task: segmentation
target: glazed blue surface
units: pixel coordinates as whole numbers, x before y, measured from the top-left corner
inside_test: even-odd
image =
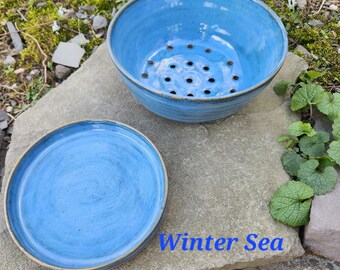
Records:
[[[238,110],[254,96],[263,90],[283,64],[287,50],[287,36],[283,25],[275,13],[260,0],[136,0],[130,2],[117,13],[110,26],[108,36],[108,47],[112,58],[121,76],[137,99],[148,109],[166,118],[184,122],[202,122],[214,120],[228,116]]]
[[[27,252],[44,263],[62,268],[82,268],[102,266],[111,263],[116,264],[125,260],[146,242],[159,223],[165,206],[167,190],[166,173],[161,159],[157,151],[145,137],[124,125],[116,123],[91,121],[73,124],[62,128],[48,135],[27,152],[14,171],[8,188],[6,206],[9,224],[16,239]]]

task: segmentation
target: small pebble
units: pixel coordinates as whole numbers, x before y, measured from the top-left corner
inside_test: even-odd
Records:
[[[85,13],[84,13],[78,12],[75,14],[77,18],[82,19],[87,19],[88,17],[85,11]]]
[[[65,13],[64,17],[65,15],[65,18],[70,19],[74,17],[75,13],[76,12],[72,9],[70,9]]]
[[[104,17],[100,15],[96,15],[93,20],[93,22],[92,26],[94,30],[98,30],[106,27],[108,23],[107,24],[107,19]]]
[[[17,105],[17,102],[14,100],[10,100],[11,107],[12,105],[13,107]]]
[[[55,75],[57,79],[62,80],[66,79],[72,72],[72,69],[68,67],[61,65],[57,65],[55,68]]]
[[[32,76],[31,75],[27,75],[26,78],[26,80],[30,81],[32,78]]]
[[[308,58],[312,58],[312,54],[304,47],[300,45],[299,44],[296,48],[296,50],[300,52],[306,56]]]
[[[6,108],[6,112],[11,113],[13,109],[13,107],[11,106],[7,106]]]
[[[317,28],[324,26],[324,23],[319,20],[313,19],[315,20],[313,20],[307,23],[311,26]]]
[[[16,61],[15,58],[9,55],[8,55],[4,61],[3,64],[7,66],[11,66],[15,64]]]
[[[337,11],[338,10],[338,6],[334,4],[331,4],[329,7],[329,9],[333,11]]]
[[[34,77],[38,76],[40,74],[40,70],[38,69],[34,69],[30,71],[30,75]]]
[[[40,7],[38,8],[45,7],[46,6],[46,2],[38,2],[37,4],[36,2],[36,7]]]
[[[24,72],[26,70],[23,68],[18,68],[20,69],[16,69],[14,72],[14,74],[20,74]]]
[[[93,5],[89,5],[91,6],[80,6],[81,11],[82,10],[91,12],[95,10],[97,8]]]

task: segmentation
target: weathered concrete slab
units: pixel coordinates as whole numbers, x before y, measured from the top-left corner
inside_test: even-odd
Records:
[[[198,124],[192,125],[176,123],[160,118],[145,109],[135,101],[116,74],[105,47],[101,46],[96,52],[83,66],[61,85],[52,91],[28,111],[20,116],[16,123],[6,162],[6,173],[7,177],[18,158],[31,143],[47,132],[69,122],[87,119],[112,119],[131,125],[145,134],[156,144],[163,156],[168,170],[169,182],[169,206],[166,218],[159,232],[174,234],[188,232],[190,236],[201,237],[239,237],[241,242],[230,251],[203,251],[184,252],[179,250],[173,251],[160,251],[158,236],[153,240],[147,248],[131,261],[123,265],[120,269],[233,269],[286,260],[304,254],[297,231],[272,220],[268,210],[269,199],[279,185],[289,179],[281,167],[280,158],[283,151],[282,146],[276,143],[276,138],[284,133],[289,123],[297,117],[290,113],[284,100],[275,96],[270,87],[251,104],[236,115],[214,124]],[[29,270],[37,269],[37,265],[25,258],[10,241],[1,215],[0,261],[5,262],[7,270],[22,269]],[[256,232],[260,237],[284,237],[284,251],[259,251],[247,252],[243,249],[245,235]],[[306,65],[300,59],[290,54],[279,78],[294,79]]]

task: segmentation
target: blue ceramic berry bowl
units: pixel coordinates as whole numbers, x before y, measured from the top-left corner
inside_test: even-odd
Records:
[[[151,111],[166,118],[182,122],[204,122],[224,118],[234,113],[264,89],[271,81],[283,64],[287,50],[287,37],[285,29],[279,18],[269,7],[259,0],[132,0],[117,13],[111,22],[108,33],[108,48],[113,61],[125,83],[138,101]]]
[[[85,121],[71,124],[56,130],[42,138],[27,151],[17,164],[11,175],[5,191],[5,215],[9,230],[15,242],[26,255],[44,266],[55,269],[110,269],[130,259],[146,245],[155,234],[164,216],[167,198],[167,178],[164,164],[159,153],[151,142],[137,131],[125,125],[116,122],[102,121]]]

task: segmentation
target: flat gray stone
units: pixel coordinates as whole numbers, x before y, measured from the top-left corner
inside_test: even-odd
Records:
[[[16,29],[13,23],[11,22],[7,22],[7,27],[11,37],[14,47],[15,51],[17,52],[21,52],[23,49],[23,44],[21,38]]]
[[[306,226],[304,236],[304,246],[309,250],[315,254],[340,262],[340,188],[340,184],[338,183],[334,190],[327,194],[322,196],[315,196],[313,201],[311,210],[310,223]],[[340,172],[339,175],[340,180]]]
[[[272,195],[279,186],[289,179],[282,168],[280,158],[284,150],[282,146],[276,142],[276,138],[285,133],[289,124],[296,119],[296,115],[289,112],[287,101],[274,95],[272,85],[240,112],[230,118],[211,124],[188,124],[176,123],[159,117],[148,111],[138,104],[118,77],[104,44],[98,48],[94,55],[62,84],[50,92],[35,105],[16,119],[12,140],[6,161],[6,179],[21,154],[37,139],[48,132],[64,124],[78,120],[93,119],[108,119],[120,121],[138,129],[151,139],[159,149],[163,157],[168,171],[169,183],[169,205],[167,214],[159,233],[175,234],[188,232],[190,236],[201,237],[238,237],[241,241],[230,251],[198,251],[188,252],[178,251],[160,251],[158,235],[154,238],[146,248],[132,260],[118,268],[123,270],[134,269],[234,269],[287,260],[304,254],[297,231],[273,220],[268,212],[268,204]],[[7,270],[21,269],[30,270],[37,269],[37,265],[22,255],[10,240],[1,214],[0,230],[2,234],[0,250],[0,262],[5,262]],[[246,252],[243,248],[245,236],[251,233],[256,233],[261,237],[284,237],[284,251],[260,251]],[[289,53],[287,61],[277,79],[295,79],[306,66],[302,59]],[[4,200],[0,200],[1,208]]]
[[[85,50],[78,45],[73,43],[70,43],[60,42],[52,57],[52,61],[55,63],[70,67],[78,68],[80,64],[80,62],[84,54],[85,54]]]

